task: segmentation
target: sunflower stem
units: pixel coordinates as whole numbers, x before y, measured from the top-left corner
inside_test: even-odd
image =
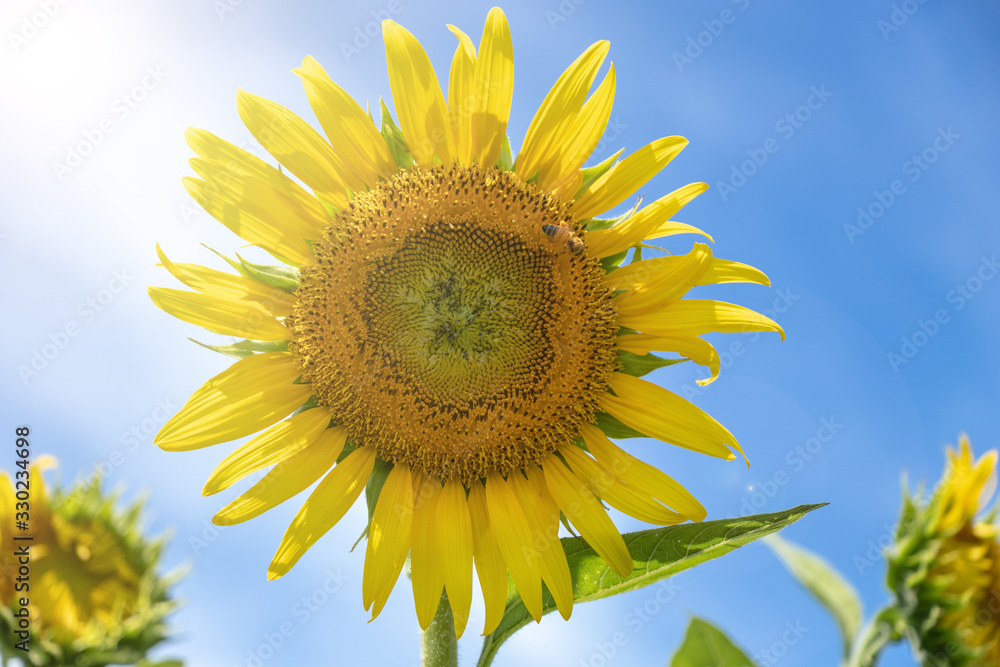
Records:
[[[457,648],[457,642],[453,616],[449,601],[446,593],[442,592],[442,596],[435,615],[428,628],[421,633],[421,667],[458,667]]]
[[[853,652],[846,663],[846,667],[874,667],[877,663],[882,652],[889,644],[899,640],[901,636],[900,630],[901,620],[899,611],[894,606],[888,606],[875,615],[860,635],[855,639]]]

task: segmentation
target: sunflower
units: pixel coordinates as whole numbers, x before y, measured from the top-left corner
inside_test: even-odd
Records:
[[[48,494],[42,472],[56,463],[53,457],[39,457],[27,470],[16,470],[16,491],[6,472],[0,476],[0,626],[3,630],[0,640],[4,655],[22,655],[34,666],[133,664],[143,659],[149,650],[166,637],[165,616],[175,607],[167,592],[173,578],[160,576],[155,572],[164,541],[143,537],[141,529],[142,503],[122,510],[115,507],[115,497],[103,494],[97,479]],[[27,532],[11,531],[16,519],[27,519]],[[28,618],[30,630],[24,630],[23,619]]]
[[[958,450],[949,448],[947,469],[933,498],[923,507],[908,498],[905,504],[899,539],[889,557],[889,585],[896,593],[912,641],[920,652],[925,665],[1000,666],[1000,544],[997,540],[1000,531],[995,512],[979,519],[980,510],[994,492],[996,480],[997,450],[992,450],[975,461],[967,436],[962,434]]]
[[[475,567],[485,600],[487,634],[496,627],[504,611],[508,573],[532,617],[541,619],[543,581],[564,617],[569,617],[574,596],[558,533],[562,514],[622,577],[633,570],[633,560],[601,501],[643,521],[664,525],[705,518],[705,509],[678,482],[611,443],[608,436],[647,436],[726,460],[742,452],[734,435],[696,406],[639,376],[671,362],[648,353],[667,350],[708,367],[716,378],[720,356],[700,335],[710,332],[780,331],[776,322],[735,304],[682,298],[695,285],[769,281],[751,266],[715,258],[707,244],[695,243],[689,253],[641,260],[642,241],[701,230],[669,219],[708,186],[692,183],[613,220],[595,217],[626,202],[688,144],[681,136],[662,137],[626,157],[583,168],[608,123],[615,87],[614,65],[590,94],[610,44],[597,41],[564,71],[537,110],[514,161],[506,135],[514,81],[512,43],[504,13],[495,7],[488,16],[478,51],[468,36],[449,25],[458,40],[445,97],[427,55],[413,35],[389,19],[382,24],[397,125],[381,103],[381,127],[309,56],[296,72],[325,136],[277,103],[240,91],[237,111],[256,140],[282,165],[279,169],[201,129],[186,132],[198,178],[185,178],[186,189],[208,212],[246,241],[283,262],[277,267],[227,258],[237,275],[159,258],[166,269],[195,292],[152,287],[151,298],[164,311],[210,331],[246,339],[220,350],[243,358],[202,386],[155,438],[165,451],[183,451],[226,442],[264,430],[223,460],[205,485],[205,495],[219,492],[249,474],[274,466],[256,485],[221,510],[213,521],[222,526],[249,520],[320,481],[292,521],[268,569],[271,580],[284,575],[368,488],[370,515],[362,590],[365,609],[379,615],[409,554],[418,623],[427,628],[445,590],[460,636],[468,620]]]

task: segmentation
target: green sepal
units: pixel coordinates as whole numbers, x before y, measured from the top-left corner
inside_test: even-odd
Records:
[[[496,166],[500,169],[506,171],[511,171],[514,165],[514,161],[510,144],[509,137],[505,135],[497,161]]]
[[[686,361],[688,360],[683,358],[669,359],[659,357],[650,353],[643,355],[638,355],[634,353],[623,350],[618,350],[618,360],[620,367],[620,372],[637,377],[641,377],[657,369]]]
[[[624,147],[608,158],[596,165],[581,170],[583,177],[580,187],[573,198],[574,200],[580,197],[595,181],[606,173],[613,165],[620,155],[624,152]]]
[[[414,167],[414,161],[401,130],[394,122],[384,101],[380,97],[381,120],[382,120],[380,132],[387,145],[392,156],[397,166],[402,169],[408,169]]]
[[[319,407],[319,402],[315,396],[310,396],[304,404],[294,411],[292,416],[295,416],[304,412],[308,410],[313,409]]]
[[[712,624],[698,617],[691,617],[683,642],[669,663],[669,667],[745,667],[756,667],[752,660],[722,631]]]
[[[353,551],[361,540],[368,535],[374,513],[382,488],[389,473],[393,469],[393,464],[376,457],[372,473],[365,487],[365,494],[368,513],[368,521],[362,533],[352,547],[350,551]]]
[[[247,339],[233,344],[221,346],[209,345],[191,338],[188,339],[201,346],[219,353],[238,359],[242,359],[257,353],[274,352],[288,351],[288,341],[256,341]]]
[[[621,439],[639,437],[649,437],[644,434],[624,424],[611,415],[605,412],[601,412],[596,415],[595,420],[597,427],[610,438],[615,439]]]
[[[650,585],[700,564],[715,559],[791,524],[826,503],[800,506],[785,511],[738,518],[685,524],[623,534],[624,542],[633,560],[633,571],[626,577],[619,577],[594,550],[580,538],[561,538],[569,567],[573,588],[574,604],[608,597]],[[509,580],[505,612],[497,628],[485,638],[477,667],[489,667],[503,642],[532,620],[513,586]],[[543,593],[543,614],[554,611],[557,605],[546,589]]]
[[[335,206],[334,205],[318,195],[314,194],[326,211],[328,215],[332,218],[336,217],[342,210]]]
[[[299,284],[299,274],[296,268],[283,265],[260,265],[248,262],[237,254],[239,261],[233,260],[221,253],[204,244],[202,245],[217,255],[237,271],[240,275],[277,288],[293,295]]]
[[[261,265],[252,263],[245,260],[236,253],[240,263],[240,267],[233,266],[243,275],[291,294],[294,294],[299,285],[299,273],[297,269],[291,266],[271,265]]]
[[[628,250],[627,250],[602,258],[599,263],[604,270],[606,274],[619,267],[627,255]]]

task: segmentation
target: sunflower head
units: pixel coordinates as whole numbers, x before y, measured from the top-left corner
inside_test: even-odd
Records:
[[[17,635],[26,613],[30,624],[29,664],[39,666],[132,664],[143,659],[149,650],[166,637],[165,617],[174,606],[168,594],[169,581],[155,572],[164,541],[145,538],[141,532],[142,504],[122,509],[116,508],[116,497],[101,493],[99,481],[93,480],[47,494],[42,472],[55,461],[45,456],[26,470],[16,470],[13,480],[4,473],[0,479],[0,624],[5,655],[24,655],[14,646],[25,637]],[[12,531],[18,514],[19,490],[30,490],[30,513],[27,532]],[[25,573],[20,555],[26,552],[29,559]]]
[[[1000,533],[995,510],[982,516],[981,511],[995,491],[997,451],[993,450],[974,460],[968,438],[962,434],[958,448],[947,451],[947,467],[939,486],[928,502],[906,496],[896,543],[890,552],[888,582],[905,617],[910,637],[928,665],[1000,665],[1000,544],[996,538]]]
[[[683,137],[664,136],[628,155],[585,166],[605,131],[616,87],[613,64],[594,87],[610,46],[598,41],[571,63],[542,102],[514,157],[506,132],[513,95],[513,45],[503,11],[491,9],[479,45],[450,25],[458,40],[445,92],[416,37],[390,20],[382,25],[397,124],[383,102],[380,126],[308,56],[296,72],[323,132],[275,102],[241,91],[236,104],[245,125],[279,168],[203,130],[188,130],[196,177],[184,179],[188,192],[220,222],[282,264],[223,258],[236,274],[159,258],[172,275],[195,291],[149,288],[155,304],[184,321],[242,340],[214,348],[240,360],[201,387],[155,439],[166,451],[188,450],[255,435],[223,460],[204,488],[216,494],[256,471],[272,468],[261,481],[224,508],[213,520],[222,524],[242,523],[318,483],[287,531],[268,572],[279,578],[347,511],[367,485],[370,511],[363,591],[365,608],[379,614],[409,554],[418,620],[426,628],[445,589],[461,634],[472,597],[473,561],[487,601],[487,633],[500,623],[509,573],[531,615],[541,618],[543,581],[566,618],[572,607],[572,588],[558,533],[562,513],[623,577],[633,561],[601,501],[642,520],[663,525],[704,518],[705,510],[679,483],[611,443],[608,436],[647,436],[730,461],[742,450],[730,431],[687,401],[639,376],[676,361],[690,359],[719,374],[719,354],[700,335],[713,332],[781,331],[774,321],[734,304],[683,297],[697,286],[731,282],[768,283],[760,270],[714,256],[708,245],[695,242],[689,252],[643,259],[639,249],[652,239],[704,232],[669,218],[708,187],[690,183],[640,208],[629,200],[687,145]],[[650,350],[675,352],[675,359],[657,358]],[[598,218],[624,204],[630,212]]]

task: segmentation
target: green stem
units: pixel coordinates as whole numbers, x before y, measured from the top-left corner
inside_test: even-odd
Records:
[[[890,643],[897,641],[902,637],[899,630],[901,620],[898,610],[894,607],[890,606],[883,609],[871,620],[862,633],[855,641],[852,655],[847,663],[848,667],[874,667],[877,663],[881,653]]]
[[[453,615],[447,595],[443,592],[435,615],[429,627],[421,633],[421,667],[458,667],[457,644]]]

